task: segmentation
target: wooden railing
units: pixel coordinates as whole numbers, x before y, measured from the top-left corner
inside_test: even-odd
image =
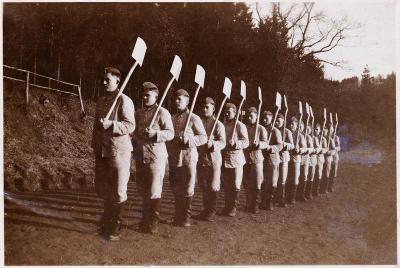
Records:
[[[3,65],[4,68],[21,72],[26,74],[26,79],[22,79],[5,75],[3,75],[3,78],[15,81],[18,81],[26,83],[26,103],[29,104],[29,91],[30,87],[36,87],[50,90],[79,97],[80,102],[81,106],[81,114],[85,114],[81,93],[81,87],[79,84],[75,84],[56,79],[51,77],[39,74],[26,70],[6,65]],[[73,87],[78,92],[76,93],[70,92],[62,90],[52,87],[52,83],[56,82],[57,86],[61,84]],[[45,86],[36,84],[36,77],[40,77],[48,79],[48,86]],[[34,83],[31,82],[32,77],[34,77]]]

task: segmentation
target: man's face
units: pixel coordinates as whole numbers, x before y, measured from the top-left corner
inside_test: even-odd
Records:
[[[308,134],[311,134],[312,130],[312,128],[309,124],[309,126],[307,126],[307,130]]]
[[[257,114],[256,112],[252,112],[248,114],[248,122],[251,124],[255,124],[257,120]]]
[[[236,114],[235,110],[233,109],[235,108],[229,108],[225,110],[225,118],[228,120],[233,120],[235,118]]]
[[[118,77],[111,74],[111,73],[108,73],[104,74],[104,81],[103,81],[105,89],[108,92],[112,92],[116,90],[118,86],[119,82],[119,78]]]
[[[326,128],[324,128],[323,133],[324,136],[327,136],[328,134],[328,129]]]
[[[210,103],[208,103],[203,106],[203,113],[204,117],[212,117],[215,109],[214,105]]]
[[[277,117],[276,123],[276,127],[281,128],[282,128],[284,123],[284,119],[279,117],[278,119]]]
[[[187,96],[179,95],[181,96],[177,96],[175,102],[176,104],[176,108],[180,111],[182,111],[186,109],[188,105],[189,102],[189,98]]]
[[[297,130],[297,124],[298,126],[297,122],[293,121],[292,121],[290,125],[291,131],[293,132]]]
[[[157,100],[158,96],[158,94],[154,91],[146,91],[143,95],[143,104],[146,106],[150,106],[154,105]]]
[[[300,123],[299,126],[299,131],[302,132],[303,132],[304,128],[304,124],[302,123]]]
[[[265,125],[270,125],[272,122],[273,116],[268,114],[269,115],[264,116],[263,123],[264,121]]]
[[[321,130],[320,126],[316,126],[314,132],[315,130],[315,134],[318,135],[320,134]]]

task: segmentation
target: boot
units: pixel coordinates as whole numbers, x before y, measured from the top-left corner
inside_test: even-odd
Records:
[[[108,240],[113,241],[119,241],[120,239],[122,224],[122,217],[123,213],[126,202],[127,201],[120,203],[114,203],[112,206],[113,212],[112,210],[112,215],[110,223],[110,229],[109,233]]]
[[[327,179],[328,178],[324,177],[321,179],[321,183],[319,193],[322,194],[326,194],[327,192]]]
[[[279,190],[278,197],[279,195],[278,202],[278,206],[281,207],[286,207],[285,196],[286,188],[285,184],[281,184],[281,186]]]
[[[213,222],[215,219],[217,200],[217,193],[219,192],[211,191],[209,193],[208,205],[209,205],[208,209],[207,214],[204,220],[211,222]]]
[[[305,202],[306,200],[304,195],[305,189],[305,182],[304,180],[300,180],[299,184],[297,188],[296,195],[296,201]]]
[[[104,236],[108,236],[108,231],[109,233],[108,226],[109,226],[108,222],[110,221],[111,213],[111,206],[109,201],[105,200],[104,201],[104,208],[103,213],[100,220],[99,221],[98,226],[99,224],[98,233],[99,234]]]
[[[173,225],[180,226],[183,220],[182,214],[183,206],[183,198],[175,194],[175,200],[174,205],[175,203],[175,209],[174,216],[172,222]]]
[[[228,216],[229,214],[230,209],[232,206],[232,193],[231,189],[227,189],[227,187],[225,187],[224,190],[224,199],[225,203],[224,208],[219,214],[223,216]]]
[[[160,214],[159,211],[160,203],[161,199],[151,199],[150,204],[149,218],[148,231],[150,233],[155,234],[158,232],[159,214]]]
[[[313,183],[312,192],[313,197],[318,197],[319,195],[319,188],[321,180],[319,179],[315,179]]]
[[[328,192],[333,192],[333,189],[334,179],[332,175],[328,180],[328,184],[327,189]]]
[[[144,232],[148,232],[149,224],[149,207],[148,203],[143,199],[146,197],[143,197],[142,202],[142,217],[140,222],[139,223],[139,231]]]
[[[305,198],[309,200],[312,200],[312,196],[311,193],[313,182],[309,180],[309,181],[306,182],[305,194]]]
[[[259,189],[255,189],[252,196],[251,202],[251,206],[249,212],[254,214],[258,214],[259,213],[258,206],[258,201],[260,193],[260,191]]]
[[[261,187],[260,194],[260,203],[259,208],[265,210],[267,209],[267,194],[265,184],[264,182]]]
[[[231,204],[230,209],[228,215],[230,217],[234,217],[236,216],[237,206],[238,208],[239,198],[240,190],[237,189],[236,188],[231,197]]]
[[[276,190],[276,187],[271,187],[271,188],[268,192],[267,190],[266,203],[266,210],[271,211],[273,210],[273,197]]]
[[[207,216],[209,208],[209,195],[208,191],[203,189],[202,195],[203,199],[203,210],[198,214],[192,217],[195,219],[200,220],[205,220],[205,219]]]
[[[298,185],[291,185],[291,187],[289,189],[289,194],[290,192],[288,199],[288,204],[292,205],[296,203],[295,198],[295,196],[297,192]]]
[[[191,208],[192,196],[188,196],[190,197],[184,197],[184,202],[182,208],[182,221],[181,226],[184,227],[190,227],[191,225],[190,219],[191,213]]]
[[[273,202],[272,202],[274,206],[277,206],[279,204],[279,200],[281,195],[280,196],[280,192],[282,188],[281,182],[280,184],[279,181],[274,195],[273,196]]]

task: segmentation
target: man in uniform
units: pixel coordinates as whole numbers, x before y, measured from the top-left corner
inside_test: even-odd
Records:
[[[327,189],[328,193],[333,191],[334,178],[336,178],[339,158],[338,152],[340,151],[340,141],[338,136],[334,136],[334,128],[332,124],[330,127],[330,141],[328,155],[329,160],[330,158],[330,162],[329,173],[327,169]]]
[[[177,110],[176,114],[172,116],[173,125],[175,132],[174,139],[167,144],[169,165],[170,167],[169,177],[172,190],[173,189],[175,200],[175,214],[173,223],[178,226],[187,227],[191,226],[190,219],[192,198],[194,194],[194,190],[196,178],[196,168],[198,160],[198,153],[197,148],[207,142],[207,135],[202,122],[199,116],[193,113],[190,118],[188,127],[185,133],[183,133],[189,116],[189,111],[188,107],[189,101],[189,95],[187,91],[183,89],[178,89],[175,94],[175,102]]]
[[[279,153],[283,147],[282,137],[280,131],[272,124],[273,118],[273,114],[269,111],[265,111],[263,115],[263,124],[266,129],[268,133],[271,137],[268,148],[264,150],[264,153],[266,161],[264,163],[264,181],[262,185],[261,203],[260,206],[261,209],[272,210],[273,208],[273,204],[272,199],[276,190],[279,176],[279,171],[280,157]]]
[[[328,187],[329,175],[330,175],[333,158],[331,154],[331,152],[330,148],[331,148],[330,144],[332,143],[329,138],[330,134],[328,129],[326,126],[323,130],[323,135],[324,137],[327,142],[326,144],[327,144],[325,151],[325,168],[323,177],[321,181],[321,185],[319,193],[322,194],[327,194],[328,192]]]
[[[332,192],[333,190],[334,179],[337,177],[338,168],[339,160],[339,153],[341,149],[339,135],[338,137],[337,135],[333,137],[335,152],[333,156],[333,173],[331,177],[331,182],[328,188],[328,191]]]
[[[244,179],[244,184],[246,192],[246,211],[253,213],[258,213],[258,199],[261,188],[261,185],[264,179],[263,168],[264,157],[261,150],[269,148],[267,131],[263,126],[259,124],[256,127],[257,118],[258,113],[256,107],[250,107],[248,110],[248,121],[247,128],[249,139],[249,146],[245,150],[246,163],[244,167],[245,174]],[[257,138],[256,135],[256,129],[257,127]]]
[[[198,176],[198,180],[203,196],[203,203],[204,209],[197,218],[201,220],[210,221],[214,221],[214,217],[216,213],[217,194],[220,190],[221,178],[221,173],[222,159],[221,150],[225,148],[226,142],[225,128],[222,122],[217,120],[214,115],[215,107],[215,103],[213,99],[209,97],[206,97],[203,103],[203,114],[202,121],[209,139],[207,143],[199,147]],[[213,134],[211,132],[216,120],[217,121]]]
[[[305,187],[308,180],[310,161],[310,146],[309,140],[307,137],[307,133],[305,133],[305,129],[304,124],[301,120],[299,123],[299,128],[300,134],[304,140],[304,144],[301,144],[305,147],[299,147],[302,149],[301,156],[301,165],[299,183],[296,194],[296,200],[299,201],[304,202],[308,200],[305,197]]]
[[[315,129],[314,144],[316,145],[317,151],[316,150],[317,158],[317,178],[314,179],[312,194],[315,197],[319,196],[319,193],[321,182],[323,175],[323,169],[325,161],[325,154],[327,151],[327,142],[324,136],[321,137],[322,133],[321,132],[321,125],[317,122]]]
[[[144,107],[135,112],[137,127],[135,133],[135,152],[134,152],[136,163],[136,180],[138,188],[142,198],[142,218],[139,227],[142,232],[156,233],[158,228],[159,212],[163,181],[167,162],[167,151],[165,143],[173,139],[174,135],[174,131],[170,113],[161,106],[150,129],[150,124],[156,112],[158,106],[157,101],[159,91],[156,85],[150,82],[145,82],[143,85],[142,95]]]
[[[306,144],[306,140],[304,136],[298,128],[299,122],[296,117],[292,117],[290,121],[291,121],[290,127],[293,135],[294,149],[291,156],[291,160],[289,163],[289,169],[288,176],[289,180],[287,186],[285,187],[289,187],[288,195],[286,197],[288,204],[294,204],[298,186],[299,184],[299,179],[301,171],[301,164],[302,160],[301,158],[302,154],[306,152],[308,149]]]
[[[95,188],[98,195],[104,199],[104,211],[100,223],[101,225],[100,232],[110,240],[119,240],[122,221],[123,210],[127,199],[127,186],[130,175],[130,171],[131,153],[133,149],[130,137],[130,135],[135,129],[134,105],[131,99],[124,94],[120,95],[109,119],[105,118],[115,99],[118,93],[118,86],[120,82],[121,73],[118,69],[111,67],[107,67],[104,71],[104,80],[105,94],[99,98],[97,104],[93,132],[92,147],[96,156],[95,165]]]
[[[315,175],[315,173],[317,162],[317,153],[316,155],[317,143],[318,141],[315,140],[312,134],[312,126],[308,124],[307,129],[307,135],[306,137],[307,143],[309,150],[309,175],[305,185],[305,195],[304,195],[306,199],[311,200],[312,198],[312,187]]]
[[[246,162],[243,150],[249,146],[248,133],[246,127],[242,122],[238,121],[235,130],[235,126],[237,109],[235,105],[231,103],[227,103],[225,106],[225,119],[224,124],[225,128],[227,145],[223,151],[223,159],[222,180],[225,196],[225,207],[221,214],[226,216],[235,217],[238,204],[240,190],[243,177],[243,166]]]
[[[286,207],[286,202],[285,196],[287,195],[289,187],[286,187],[286,182],[288,175],[288,169],[290,158],[290,151],[294,149],[293,138],[292,133],[288,128],[283,129],[284,127],[284,114],[279,113],[277,117],[276,126],[280,132],[282,136],[283,142],[283,148],[280,154],[281,163],[280,166],[280,175],[278,181],[277,191],[276,198],[276,203],[281,207]]]

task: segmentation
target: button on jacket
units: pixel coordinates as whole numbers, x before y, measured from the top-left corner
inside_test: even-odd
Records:
[[[217,121],[217,123],[211,139],[212,144],[212,148],[208,148],[207,143],[199,147],[199,160],[198,164],[201,166],[222,166],[222,159],[221,150],[225,148],[226,144],[226,139],[225,128],[222,122]],[[202,118],[202,122],[205,128],[208,137],[210,137],[213,125],[215,121],[215,117],[211,117],[209,118]]]
[[[207,142],[207,135],[205,129],[201,120],[199,116],[195,114],[191,116],[187,130],[185,134],[189,140],[187,147],[183,147],[181,143],[180,138],[182,136],[189,113],[188,108],[184,111],[176,114],[172,116],[172,120],[174,128],[174,139],[167,143],[167,147],[169,154],[168,158],[169,160],[169,165],[173,167],[182,167],[183,165],[188,166],[196,165],[198,160],[198,154],[197,147],[201,146]]]
[[[294,149],[294,146],[293,135],[291,131],[289,129],[285,128],[285,132],[283,135],[283,127],[279,129],[281,133],[282,137],[283,144],[285,147],[280,153],[280,158],[282,162],[289,162],[290,160],[290,154],[289,152]]]
[[[92,146],[96,155],[96,156],[107,157],[111,157],[121,153],[131,152],[133,148],[131,141],[130,135],[135,130],[134,105],[131,99],[123,93],[119,98],[114,108],[109,119],[112,121],[112,126],[106,130],[103,129],[100,119],[106,116],[118,92],[116,90],[115,92],[107,93],[99,98],[96,109],[95,120],[93,131]]]
[[[157,114],[156,118],[152,127],[152,129],[156,130],[156,137],[150,138],[146,135],[146,130],[149,126],[158,106],[157,104],[150,107],[145,107],[138,110],[135,114],[137,126],[133,140],[135,145],[135,153],[134,153],[136,161],[147,164],[158,162],[164,162],[168,156],[167,149],[165,143],[173,139],[174,137],[174,130],[171,115],[165,108],[161,107]]]
[[[247,129],[245,125],[242,122],[238,121],[235,132],[233,136],[233,139],[235,143],[235,147],[233,149],[231,146],[227,145],[223,151],[223,155],[224,165],[225,168],[235,168],[243,166],[246,162],[243,150],[249,146],[249,141]],[[231,120],[229,121],[225,121],[224,123],[226,135],[226,139],[227,143],[232,139],[233,129],[234,131],[235,120]]]
[[[255,124],[249,124],[248,123],[247,128],[249,139],[249,147],[246,148],[244,152],[245,152],[246,162],[249,164],[254,164],[263,163],[264,159],[264,157],[262,153],[262,150],[266,148],[268,144],[268,139],[267,130],[263,126],[259,124],[258,127],[257,135],[257,139],[259,147],[257,150],[252,149],[252,145],[254,144],[255,137],[255,133],[256,129]]]
[[[268,162],[267,163],[274,165],[278,165],[281,161],[279,152],[283,149],[283,145],[282,136],[280,132],[276,127],[271,128],[273,127],[270,125],[266,128],[269,134],[272,132],[272,134],[269,145],[272,147],[269,151],[264,151],[264,153],[266,157]]]

